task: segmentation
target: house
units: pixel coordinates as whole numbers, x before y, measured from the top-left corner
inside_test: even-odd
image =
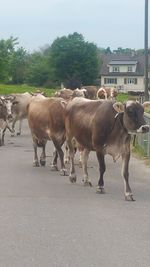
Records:
[[[110,87],[114,86],[120,91],[126,93],[130,91],[139,92],[144,92],[144,55],[136,56],[132,56],[116,54],[111,54],[107,55],[104,55],[102,59],[103,61],[100,74],[101,76],[101,86]]]

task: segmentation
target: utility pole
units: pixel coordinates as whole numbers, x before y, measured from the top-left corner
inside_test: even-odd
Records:
[[[145,41],[145,48],[144,46],[145,50],[144,48],[145,54],[144,52],[145,56],[145,71],[144,69],[145,77],[145,100],[149,100],[148,84],[148,0],[145,0],[145,39],[144,37]]]

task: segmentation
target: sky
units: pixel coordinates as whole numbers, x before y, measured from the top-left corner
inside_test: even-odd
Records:
[[[144,32],[145,0],[124,0],[126,1],[118,0],[6,0],[1,1],[0,10],[0,39],[9,39],[11,36],[18,37],[19,47],[23,47],[29,52],[37,51],[47,45],[51,45],[56,38],[59,37],[77,32],[83,35],[85,40],[86,41],[95,43],[98,47],[103,48],[109,47],[113,50],[119,47],[137,49],[144,48]],[[149,35],[149,48],[150,46],[150,33]],[[149,30],[150,28],[150,18],[149,20]]]

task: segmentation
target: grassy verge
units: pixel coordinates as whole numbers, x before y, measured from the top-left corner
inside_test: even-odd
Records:
[[[54,89],[47,89],[39,87],[33,87],[26,85],[12,85],[0,84],[0,95],[5,95],[6,93],[6,95],[14,93],[19,93],[30,92],[34,92],[38,90],[40,90],[46,93],[47,96],[52,96],[56,90]]]
[[[131,146],[132,155],[136,158],[144,161],[145,164],[150,166],[150,159],[147,155],[146,157],[146,154],[143,148],[141,147],[137,144],[134,145],[136,146]]]

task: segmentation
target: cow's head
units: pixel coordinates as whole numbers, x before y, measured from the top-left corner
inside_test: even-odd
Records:
[[[7,118],[7,109],[4,101],[2,97],[0,97],[0,119],[2,119],[6,120]]]
[[[2,97],[0,98],[1,102],[1,109],[3,105],[3,111],[6,112],[6,119],[11,120],[12,118],[12,98],[9,96],[4,96],[6,97]]]
[[[150,108],[150,102],[148,102],[141,104],[137,101],[130,101],[132,100],[128,101],[124,104],[116,102],[113,106],[115,110],[119,113],[122,112],[123,114],[123,123],[128,132],[135,133],[145,133],[149,131],[149,127],[146,123],[144,119],[144,108],[149,106]]]

